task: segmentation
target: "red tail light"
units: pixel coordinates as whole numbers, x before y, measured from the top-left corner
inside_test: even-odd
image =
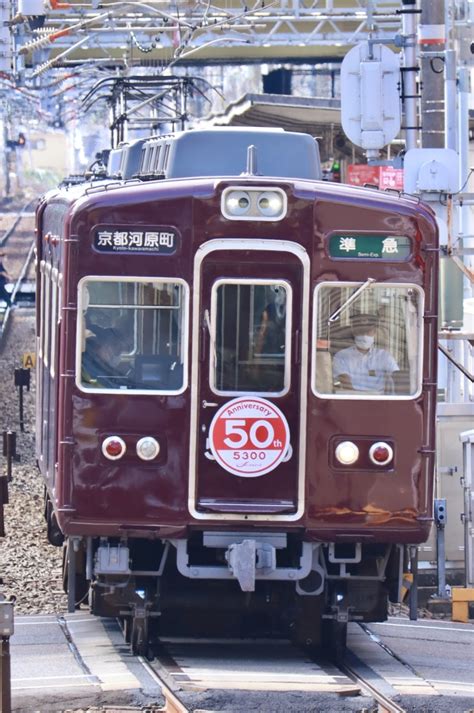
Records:
[[[110,436],[103,441],[102,446],[102,452],[104,456],[111,460],[116,460],[120,458],[125,454],[126,450],[126,445],[122,438],[115,436]]]
[[[378,442],[373,444],[370,448],[369,452],[369,456],[372,462],[376,465],[384,466],[391,462],[393,458],[393,450],[391,446],[384,442]]]

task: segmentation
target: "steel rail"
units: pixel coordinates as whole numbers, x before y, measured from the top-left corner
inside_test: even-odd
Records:
[[[161,710],[165,713],[191,713],[191,709],[186,706],[164,681],[162,677],[158,673],[155,667],[151,665],[149,661],[142,656],[138,656],[138,659],[147,672],[160,687],[165,700],[165,706]]]
[[[2,345],[3,339],[10,316],[12,308],[15,304],[16,296],[20,288],[21,284],[25,278],[32,260],[34,254],[35,242],[33,241],[31,245],[26,259],[24,263],[19,276],[16,281],[11,295],[11,299],[10,303],[7,307],[0,311],[0,317],[2,317],[0,325],[0,349]]]
[[[26,203],[16,217],[13,223],[4,234],[0,240],[0,247],[4,247],[7,242],[16,228],[18,224],[25,214],[27,209],[33,201],[33,199]]]
[[[338,662],[336,665],[340,671],[359,685],[361,689],[366,691],[377,703],[379,713],[406,713],[406,710],[400,706],[389,697],[378,690],[376,686],[368,681],[350,665],[347,663]]]

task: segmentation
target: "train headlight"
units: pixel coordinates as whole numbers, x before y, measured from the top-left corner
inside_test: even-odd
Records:
[[[231,220],[262,221],[276,221],[281,220],[285,217],[287,210],[287,195],[281,188],[255,187],[256,186],[246,187],[229,187],[223,190],[221,200],[221,211],[224,217]]]
[[[126,450],[126,445],[122,438],[115,436],[110,436],[105,439],[102,444],[102,452],[105,457],[111,460],[116,460],[121,458],[125,454]]]
[[[160,446],[158,442],[152,437],[143,437],[137,442],[136,449],[137,454],[142,460],[149,461],[155,459],[159,454],[160,450]]]
[[[261,214],[265,216],[274,217],[281,215],[283,209],[284,203],[282,195],[278,192],[272,191],[268,191],[263,193],[258,197],[257,202],[258,208]]]
[[[246,214],[250,211],[251,203],[250,196],[245,191],[231,191],[226,194],[224,207],[226,212],[231,216],[241,216]]]
[[[335,450],[335,455],[337,460],[343,465],[350,465],[354,464],[357,460],[359,456],[359,449],[356,444],[350,441],[345,441],[338,444]]]
[[[384,466],[391,462],[393,458],[393,451],[392,447],[388,444],[384,442],[376,442],[370,447],[369,451],[369,455],[370,459],[375,465]]]

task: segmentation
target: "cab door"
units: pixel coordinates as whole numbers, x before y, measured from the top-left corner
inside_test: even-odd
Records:
[[[273,520],[297,520],[303,512],[307,373],[309,262],[306,252],[297,244],[265,240],[214,240],[206,244],[196,257],[194,277],[196,298],[193,313],[193,354],[189,511],[198,519]]]

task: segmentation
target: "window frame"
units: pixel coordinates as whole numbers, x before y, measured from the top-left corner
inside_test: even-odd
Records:
[[[50,352],[51,346],[50,342],[51,324],[51,308],[52,286],[52,268],[50,263],[45,262],[44,269],[44,297],[45,297],[43,313],[45,316],[43,324],[43,333],[42,356],[44,365],[47,370],[49,367],[51,356]]]
[[[77,288],[77,303],[78,307],[76,329],[75,370],[75,384],[80,391],[89,394],[145,395],[150,396],[163,395],[170,396],[182,394],[188,387],[189,337],[189,284],[181,278],[175,277],[160,277],[87,275],[79,280]],[[139,284],[153,283],[162,284],[179,284],[183,289],[182,294],[183,298],[182,305],[183,312],[182,321],[182,351],[183,383],[179,389],[134,389],[90,387],[85,386],[81,380],[82,356],[82,336],[84,332],[84,315],[89,305],[85,305],[84,294],[84,287],[89,282],[127,282]],[[138,304],[133,309],[141,309]],[[120,310],[120,304],[115,307]]]
[[[51,356],[50,361],[50,376],[54,379],[56,375],[56,362],[58,335],[58,317],[59,295],[59,273],[57,268],[53,268],[51,273],[52,283],[51,315],[50,317],[51,325],[51,345],[50,352]]]
[[[279,278],[267,279],[243,278],[239,279],[235,278],[220,278],[213,283],[211,291],[210,318],[212,333],[212,342],[215,346],[217,339],[217,293],[220,286],[228,285],[270,286],[281,285],[287,290],[286,305],[284,370],[284,383],[282,391],[226,390],[219,390],[216,386],[217,364],[213,365],[213,349],[209,350],[208,372],[209,376],[209,389],[218,396],[234,396],[254,394],[264,397],[280,398],[289,393],[291,386],[291,372],[292,324],[293,292],[291,284],[288,280]],[[263,357],[262,364],[267,360]]]
[[[328,400],[370,400],[411,401],[416,399],[421,395],[423,386],[424,326],[425,292],[421,286],[413,283],[395,282],[376,282],[374,287],[397,288],[403,288],[415,290],[419,297],[419,312],[420,328],[418,332],[417,377],[417,388],[413,394],[390,394],[334,393],[320,393],[316,388],[317,369],[316,362],[317,351],[316,347],[318,336],[317,330],[318,306],[318,297],[322,289],[334,287],[357,287],[362,285],[364,281],[325,281],[319,283],[314,287],[312,304],[313,308],[311,345],[313,345],[311,357],[311,373],[310,380],[312,394],[318,398]]]
[[[43,346],[45,322],[45,282],[46,284],[45,267],[46,263],[44,259],[40,263],[40,322],[38,344],[38,360],[43,362]]]

